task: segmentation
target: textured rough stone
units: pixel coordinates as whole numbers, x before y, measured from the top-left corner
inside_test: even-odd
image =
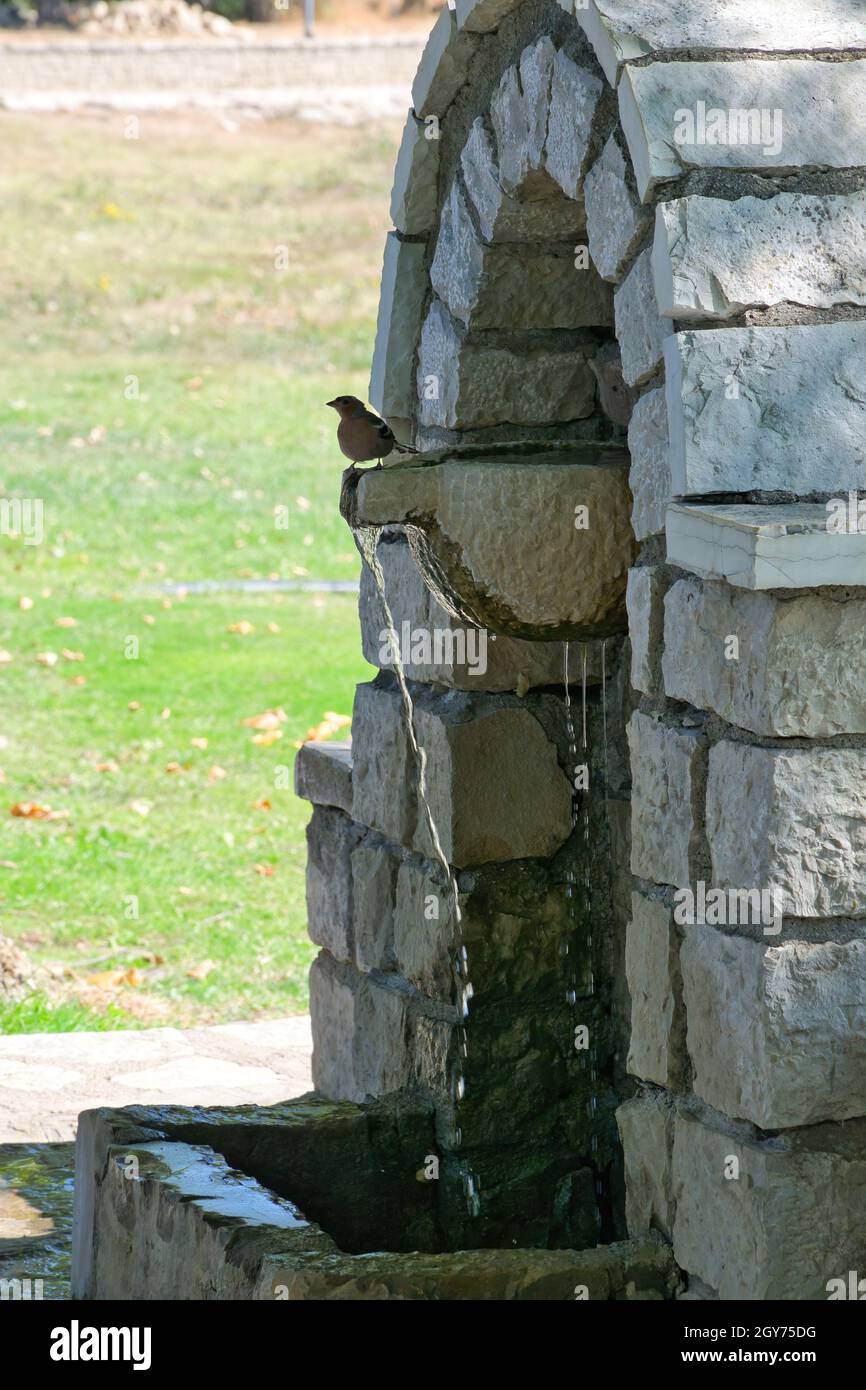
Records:
[[[606,280],[617,283],[651,227],[651,214],[634,199],[626,181],[626,162],[613,134],[608,140],[600,157],[592,166],[586,176],[584,192],[588,240],[591,257],[599,273]]]
[[[347,812],[351,811],[351,776],[352,772],[351,745],[348,741],[305,742],[297,752],[294,768],[294,782],[296,795],[317,805],[337,807]]]
[[[398,869],[398,860],[383,844],[361,843],[353,851],[351,857],[351,874],[355,959],[360,969],[366,972],[375,969],[390,970],[394,965],[394,934],[393,911]]]
[[[842,603],[814,594],[788,599],[736,589],[722,583],[687,578],[676,582],[665,596],[663,672],[667,696],[716,713],[729,722],[760,735],[822,737],[848,733],[866,733],[866,599],[851,597]],[[736,658],[727,659],[731,636],[737,638]]]
[[[459,29],[455,12],[443,6],[427,40],[412,88],[412,104],[416,115],[422,118],[432,114],[441,118],[467,78],[470,63],[479,39],[468,32]]]
[[[307,831],[307,855],[306,898],[309,934],[312,941],[324,947],[337,959],[347,961],[353,958],[352,854],[364,831],[340,812],[330,808],[316,807]]]
[[[805,50],[841,51],[847,48],[866,47],[866,25],[858,0],[826,0],[820,5],[799,2],[786,7],[782,25],[777,0],[728,0],[722,5],[716,0],[584,0],[576,7],[576,16],[587,34],[609,81],[615,84],[622,64],[654,52],[698,49],[790,51]]]
[[[441,462],[367,471],[358,479],[352,518],[354,525],[408,524],[414,531],[416,554],[430,582],[463,620],[517,637],[558,639],[599,637],[623,628],[626,575],[633,555],[624,451],[614,446],[586,445],[546,453],[488,454],[468,461],[458,457]],[[513,531],[513,517],[521,516],[520,534]]]
[[[514,424],[540,424],[584,418],[592,412],[595,399],[595,381],[584,354],[579,351],[560,352],[544,350],[514,352],[505,348],[482,346],[466,340],[464,331],[439,300],[433,299],[422,330],[417,375],[420,425],[464,430],[503,423],[503,418]]]
[[[598,385],[599,406],[606,416],[616,424],[624,427],[628,426],[637,398],[637,392],[626,385],[623,378],[620,351],[616,341],[604,343],[591,360],[590,365]]]
[[[866,1125],[860,1121],[802,1129],[788,1136],[760,1141],[748,1140],[682,1112],[675,1121],[673,1179],[677,1200],[673,1234],[676,1263],[718,1290],[721,1300],[827,1300],[827,1280],[847,1276],[848,1270],[866,1267],[866,1234],[861,1214],[866,1196]],[[739,1177],[731,1178],[731,1159],[739,1160]]]
[[[545,190],[546,180],[541,174],[550,99],[550,89],[555,50],[550,38],[544,36],[521,53],[519,65],[506,68],[490,105],[490,116],[499,155],[499,182],[507,195],[520,194],[528,199]]]
[[[455,317],[474,330],[505,328],[514,329],[574,328],[612,325],[613,311],[610,289],[591,267],[576,268],[573,243],[543,243],[537,248],[516,247],[513,243],[489,248],[476,236],[465,199],[455,181],[443,210],[430,276],[433,289]]]
[[[632,523],[636,539],[640,540],[664,531],[666,511],[672,494],[669,454],[667,411],[664,388],[660,387],[646,392],[635,405],[629,424],[628,443],[631,459],[629,482],[633,498]]]
[[[467,632],[462,648],[457,635],[461,630],[453,617],[439,604],[425,584],[406,542],[381,542],[377,551],[384,578],[385,589],[401,645],[407,622],[410,634],[432,634],[433,662],[403,660],[407,678],[467,690],[504,691],[560,684],[563,677],[563,655],[559,643],[523,641],[505,636]],[[363,653],[368,663],[390,670],[392,663],[382,602],[369,568],[362,569],[359,605]],[[587,681],[592,687],[601,681],[601,644],[590,642],[587,646]],[[436,662],[435,634],[442,633],[443,660]],[[455,633],[453,648],[444,634]],[[458,659],[465,650],[466,660]]]
[[[467,191],[476,211],[482,237],[489,242],[522,242],[548,239],[560,241],[580,236],[586,227],[583,204],[570,199],[551,182],[549,196],[522,202],[506,193],[500,183],[492,144],[482,118],[478,117],[474,122],[461,156],[461,167]]]
[[[668,727],[652,716],[636,711],[629,722],[628,734],[633,781],[631,871],[638,876],[661,883],[687,886],[690,879],[690,855],[696,830],[693,804],[701,771],[703,744],[697,732]]]
[[[748,61],[700,62],[662,62],[626,69],[618,88],[621,119],[642,201],[646,201],[656,182],[677,178],[692,169],[715,168],[778,172],[821,167],[844,169],[866,165],[866,61],[832,62],[801,60],[781,62],[752,59]],[[709,118],[712,111],[721,111],[728,122],[730,113],[765,112],[766,132],[754,143],[738,143],[744,133],[739,120],[732,133],[737,143],[710,143],[699,121],[701,110]],[[683,111],[694,114],[694,140],[677,143]]]
[[[652,265],[659,313],[676,318],[724,319],[750,308],[787,303],[823,308],[849,303],[866,304],[866,194],[860,192],[845,196],[810,195],[781,193],[771,199],[747,197],[732,202],[708,197],[689,197],[657,206]],[[592,228],[587,200],[588,227]]]
[[[425,248],[423,244],[401,241],[395,233],[389,233],[386,242],[381,284],[376,336],[370,379],[369,400],[382,415],[412,418],[415,406],[413,371],[415,352],[420,332],[423,306],[429,280],[424,266]]]
[[[457,866],[553,854],[567,837],[571,827],[569,783],[556,762],[556,753],[535,717],[523,708],[504,706],[491,697],[473,709],[455,705],[450,695],[440,695],[414,707],[417,739],[426,752],[428,799],[446,859]],[[400,699],[396,691],[360,685],[355,700],[353,818],[382,832],[391,840],[431,857],[433,848],[425,818],[416,798],[417,772],[411,760]]]
[[[549,116],[547,123],[544,163],[549,174],[569,198],[580,199],[596,112],[604,85],[597,77],[579,68],[561,51],[557,51],[552,64]]]
[[[633,892],[631,918],[627,929],[625,965],[631,1000],[631,1038],[627,1065],[629,1072],[645,1080],[676,1090],[682,1088],[688,1075],[688,1059],[686,1049],[686,1021],[679,961],[679,939],[670,908],[663,902],[652,900]]]
[[[384,1095],[407,1084],[412,1073],[412,1060],[407,1044],[407,1000],[404,995],[347,966],[339,966],[323,951],[312,964],[309,977],[313,1046],[312,1075],[316,1091],[331,1099],[363,1100],[367,1095]]]
[[[788,752],[722,741],[710,751],[707,793],[707,828],[715,883],[722,887],[767,889],[776,894],[785,915],[804,917],[856,915],[866,911],[866,751],[859,749],[796,748]],[[749,807],[749,816],[743,816],[743,804]]]
[[[866,1104],[866,940],[822,943],[788,942],[775,946],[745,938],[726,935],[711,925],[688,926],[681,954],[683,987],[688,1019],[688,1050],[694,1066],[694,1090],[710,1104],[734,1118],[747,1119],[765,1130],[863,1116]]]
[[[458,27],[472,32],[485,33],[495,30],[498,26],[512,11],[518,7],[522,0],[456,0],[455,9]]]
[[[663,620],[663,600],[665,587],[662,568],[658,566],[642,566],[629,570],[627,590],[627,606],[631,652],[631,682],[634,687],[649,695],[661,694],[657,664],[661,643]]]
[[[866,532],[838,535],[827,529],[828,512],[825,505],[802,503],[780,505],[670,504],[666,516],[667,556],[670,563],[710,578],[719,577],[738,587],[754,590],[785,589],[807,589],[824,585],[866,587]]]
[[[624,379],[630,385],[638,385],[648,380],[658,368],[663,358],[665,338],[671,333],[670,325],[660,318],[657,311],[652,279],[651,252],[649,248],[638,257],[629,273],[613,295],[617,338],[620,345]]]
[[[434,226],[437,214],[437,185],[440,144],[438,138],[428,138],[428,127],[410,111],[408,115],[396,161],[390,208],[392,221],[399,232],[408,235],[425,234]]]
[[[862,443],[866,427],[866,322],[851,321],[803,326],[694,331],[676,334],[665,343],[666,385],[673,489],[676,495],[741,492],[757,489],[804,493],[856,489],[866,486],[866,456]]]
[[[665,1093],[648,1091],[622,1104],[615,1113],[622,1142],[625,1172],[627,1230],[633,1236],[649,1235],[651,1231],[659,1231],[669,1240],[671,1236],[675,1206],[671,1183],[674,1111]]]

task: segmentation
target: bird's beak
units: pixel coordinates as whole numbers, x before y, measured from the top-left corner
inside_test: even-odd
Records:
[[[337,400],[332,400],[324,404],[330,407],[336,408],[337,404]]]

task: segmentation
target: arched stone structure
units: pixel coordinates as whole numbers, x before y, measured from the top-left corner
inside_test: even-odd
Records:
[[[317,1085],[339,1097],[424,1085],[437,1101],[446,1182],[483,1172],[481,1216],[452,1215],[455,1242],[567,1244],[620,1234],[622,1190],[609,1109],[619,1096],[628,1232],[663,1232],[696,1297],[813,1299],[866,1260],[859,1199],[866,1183],[866,537],[831,505],[866,483],[866,16],[855,0],[778,7],[769,0],[564,0],[460,0],[437,19],[419,69],[396,171],[371,388],[372,403],[432,458],[352,482],[354,520],[406,527],[426,579],[449,610],[504,633],[480,682],[455,661],[408,661],[432,799],[481,960],[468,1025],[470,1084],[461,1105],[444,1089],[461,1033],[450,933],[423,921],[425,887],[436,893],[395,686],[386,669],[356,700],[352,781],[321,753],[300,772],[317,808],[311,830],[311,929],[324,948],[312,975]],[[588,639],[589,792],[577,798],[590,838],[568,816],[568,783],[580,758],[565,732],[560,638]],[[425,588],[399,531],[386,529],[378,550],[395,618],[423,631],[449,620]],[[599,987],[568,1013],[541,923],[554,950],[576,942]],[[383,669],[378,599],[367,576],[362,602],[366,652]],[[573,1021],[596,1030],[591,1087],[568,1048]],[[592,893],[575,920],[556,895],[591,868]],[[631,689],[622,669],[620,578],[626,570]],[[590,510],[586,532],[560,526],[584,501]],[[617,729],[627,716],[632,805]],[[627,467],[633,539],[622,525]]]

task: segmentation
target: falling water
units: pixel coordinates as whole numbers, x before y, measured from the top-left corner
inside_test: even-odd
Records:
[[[594,966],[593,915],[591,896],[589,796],[587,787],[579,794],[581,768],[586,770],[584,781],[588,780],[589,767],[587,729],[587,646],[581,643],[581,760],[579,764],[570,685],[570,643],[564,642],[564,694],[570,779],[572,791],[572,831],[581,828],[584,914],[586,923],[586,973],[579,986],[575,964],[569,970],[566,1003],[576,1008],[578,999],[593,999],[595,994]],[[589,1030],[589,1048],[581,1057],[581,1070],[589,1066],[590,1098],[588,1105],[591,1151],[594,1156],[598,1150],[598,1136],[596,1123],[598,1078],[595,1024]],[[574,937],[577,912],[575,898],[575,870],[570,864],[566,872],[566,895],[570,928],[564,951],[567,957],[570,953],[570,942]],[[605,650],[602,645],[602,706],[606,767],[607,751],[605,674],[604,670]],[[599,1196],[603,1194],[603,1182],[597,1178],[596,1189]],[[571,1037],[576,1038],[576,1027]]]
[[[454,931],[456,946],[455,967],[460,985],[460,1035],[458,1041],[458,1062],[452,1090],[456,1104],[463,1100],[466,1092],[466,1083],[463,1066],[468,1055],[467,1023],[473,990],[469,977],[469,957],[463,938],[463,924],[457,880],[445,853],[428,798],[426,751],[418,741],[414,725],[414,707],[402,661],[400,643],[390,605],[386,595],[384,576],[378,556],[378,545],[382,532],[382,527],[363,526],[352,528],[361,553],[374,579],[382,606],[392,657],[393,666],[401,694],[408,737],[418,771],[417,791],[435,856],[444,873],[453,902]],[[480,1211],[480,1179],[468,1167],[464,1172],[464,1188],[468,1211],[475,1217]],[[453,1132],[454,1147],[459,1148],[462,1142],[462,1132],[458,1123]]]

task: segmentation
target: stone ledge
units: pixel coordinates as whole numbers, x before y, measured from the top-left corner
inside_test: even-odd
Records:
[[[351,812],[352,790],[351,786],[352,768],[351,741],[334,741],[330,742],[308,742],[303,744],[297,753],[294,767],[294,787],[296,795],[316,805],[331,806],[347,812]]]

